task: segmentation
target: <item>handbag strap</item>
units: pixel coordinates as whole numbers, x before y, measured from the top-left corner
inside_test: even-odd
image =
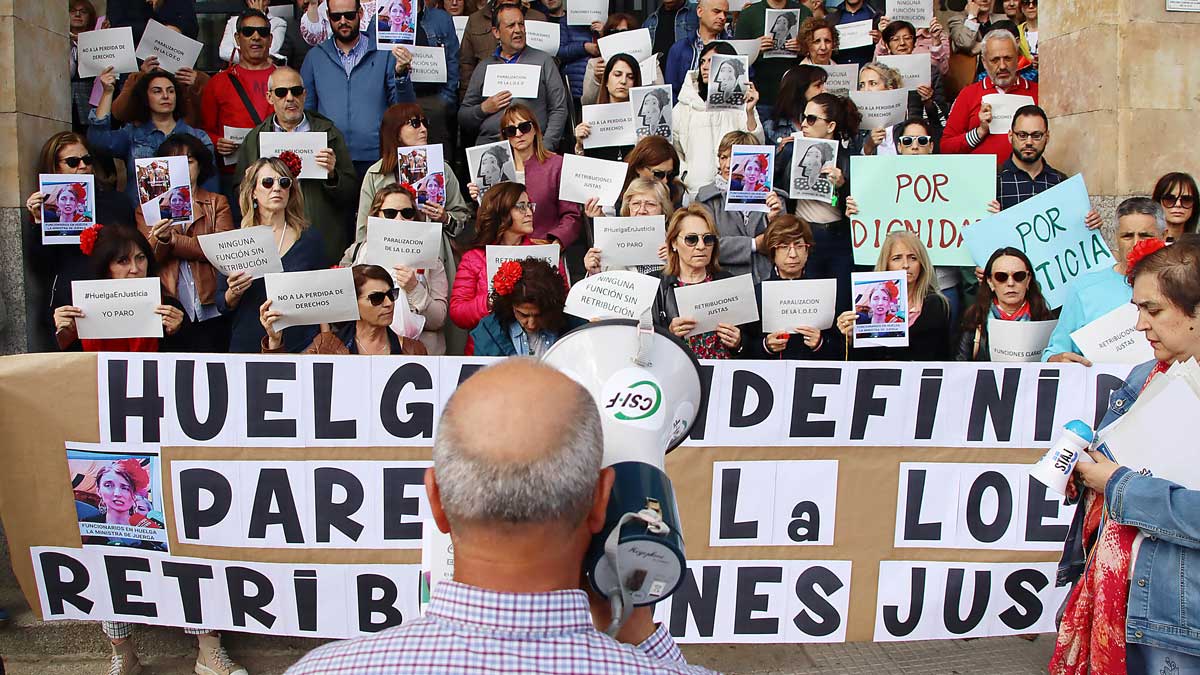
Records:
[[[262,118],[252,103],[244,87],[239,80],[234,74],[231,68],[227,73],[231,83],[247,111],[250,115],[256,126],[262,123]]]

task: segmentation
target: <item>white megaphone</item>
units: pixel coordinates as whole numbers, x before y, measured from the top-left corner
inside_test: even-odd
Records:
[[[686,566],[680,522],[673,488],[664,468],[665,454],[684,441],[706,399],[697,359],[683,342],[663,330],[654,328],[646,317],[640,322],[630,319],[611,319],[590,323],[565,335],[543,355],[542,361],[575,379],[593,395],[601,414],[604,437],[603,467],[612,467],[616,475],[608,504],[606,524],[601,533],[594,537],[584,567],[592,586],[613,604],[613,622],[608,631],[614,635],[635,606],[652,604],[669,596],[681,583]]]

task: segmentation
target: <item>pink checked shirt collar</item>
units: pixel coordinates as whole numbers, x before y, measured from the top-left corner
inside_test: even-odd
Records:
[[[464,624],[472,629],[524,635],[532,637],[589,631],[595,631],[586,594],[581,590],[564,590],[541,593],[505,593],[480,588],[452,581],[443,581],[434,588],[425,616],[439,622]]]

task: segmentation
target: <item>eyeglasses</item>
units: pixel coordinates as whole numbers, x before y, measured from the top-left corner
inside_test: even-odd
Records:
[[[789,253],[795,252],[798,253],[806,251],[811,245],[802,241],[794,242],[776,245],[774,248],[778,250],[785,250]]]
[[[821,117],[811,114],[807,114],[802,117],[803,121],[810,125],[815,125],[819,121],[824,121],[828,122],[830,119]]]
[[[86,166],[91,166],[93,163],[93,157],[90,155],[86,155],[82,156],[74,156],[62,158],[59,161],[73,169],[78,167],[81,163]]]
[[[1178,205],[1184,208],[1192,208],[1195,204],[1196,199],[1194,195],[1188,194],[1184,195],[1166,194],[1160,200],[1163,206],[1170,208],[1174,207]]]
[[[1044,132],[1034,132],[1014,131],[1013,134],[1018,140],[1023,141],[1029,140],[1040,141],[1045,137],[1046,133]]]
[[[517,202],[513,208],[518,211],[527,212],[531,214],[535,213],[536,207],[536,203],[528,202]]]
[[[715,245],[717,241],[717,236],[713,234],[706,234],[702,236],[695,234],[687,234],[682,237],[682,240],[686,246],[694,249],[701,240],[706,246],[711,247]]]
[[[890,43],[894,42],[901,43],[913,43],[915,40],[913,36],[906,30],[905,30],[894,35],[888,42]]]
[[[242,37],[249,38],[256,33],[262,38],[266,38],[270,36],[270,26],[242,26],[237,30]]]
[[[425,117],[422,116],[418,117],[414,117],[406,121],[407,125],[414,129],[424,127],[428,129],[429,125],[429,120]]]
[[[668,178],[674,178],[677,174],[673,171],[656,170],[658,169],[650,171],[655,180],[663,181]]]
[[[356,19],[358,15],[358,10],[353,11],[337,12],[328,11],[328,16],[331,23],[336,23],[340,21],[352,21]]]
[[[301,84],[289,87],[275,87],[272,91],[276,98],[283,99],[290,93],[293,97],[298,98],[305,94],[305,88]]]
[[[514,125],[510,125],[502,128],[501,131],[502,137],[507,139],[517,135],[518,133],[523,134],[527,134],[531,132],[533,128],[533,124],[532,121],[527,121]]]
[[[917,136],[902,136],[899,138],[901,145],[908,147],[915,144],[918,146],[923,147],[929,145],[932,141],[931,136],[925,135],[921,135]]]
[[[628,205],[630,212],[640,212],[647,211],[659,205],[659,201],[643,200],[639,200],[635,201],[630,201]]]
[[[377,291],[369,293],[366,297],[372,306],[377,307],[383,304],[385,299],[389,299],[394,303],[398,297],[399,289],[393,288],[388,291]]]
[[[412,207],[400,208],[402,209],[386,208],[381,209],[380,212],[385,219],[393,220],[400,216],[407,220],[411,220],[416,216],[417,210]]]
[[[289,190],[292,184],[292,179],[286,176],[283,176],[278,178],[267,176],[260,179],[261,187],[268,190],[273,189],[276,184],[283,190]]]
[[[1001,272],[997,271],[992,273],[992,279],[1001,284],[1008,282],[1010,276],[1015,283],[1023,283],[1029,276],[1029,272],[1025,271],[1017,271],[1010,274],[1006,272]]]

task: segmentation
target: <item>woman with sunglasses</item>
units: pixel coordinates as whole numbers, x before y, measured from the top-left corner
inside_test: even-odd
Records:
[[[520,103],[510,105],[501,116],[500,127],[501,136],[508,141],[516,173],[524,176],[524,183],[531,202],[539,207],[533,214],[534,229],[531,235],[535,239],[558,242],[564,251],[578,239],[582,229],[580,205],[558,199],[562,168],[562,156],[547,150],[543,143],[542,133],[536,117],[528,107]],[[473,199],[478,199],[479,189],[474,183],[468,183],[468,191]]]
[[[975,302],[964,314],[955,358],[959,361],[990,361],[988,330],[989,321],[1046,321],[1054,318],[1043,297],[1031,263],[1025,253],[1014,247],[1006,247],[995,250],[984,267],[984,282],[980,286]]]
[[[1164,209],[1167,226],[1166,242],[1174,242],[1185,233],[1196,232],[1197,222],[1200,218],[1200,211],[1196,207],[1199,194],[1196,182],[1188,173],[1172,172],[1161,177],[1156,183],[1152,193],[1154,201],[1160,204]]]
[[[477,218],[474,237],[468,250],[463,255],[452,287],[449,306],[449,315],[454,324],[466,331],[472,330],[492,310],[492,298],[489,292],[486,247],[490,245],[510,246],[540,244],[546,242],[532,239],[536,206],[521,183],[502,182],[490,188],[484,195]],[[568,277],[561,260],[559,265],[562,280]]]
[[[605,68],[603,76],[605,84],[600,93],[597,104],[628,103],[630,99],[630,90],[641,85],[641,69],[635,58],[627,54],[617,54],[612,57]],[[635,145],[600,147],[584,149],[584,140],[590,136],[591,126],[586,122],[580,122],[574,129],[576,139],[575,154],[621,162]],[[635,119],[635,126],[639,126],[639,122]]]
[[[392,277],[382,266],[359,263],[352,270],[360,317],[357,321],[321,325],[321,330],[301,353],[323,355],[428,355],[425,346],[420,341],[396,334],[391,328],[397,298],[400,291],[394,284]],[[259,306],[259,321],[265,333],[261,343],[261,353],[282,353],[286,351],[283,335],[274,329],[274,324],[282,315],[271,308],[272,302],[269,298]]]
[[[287,30],[287,22],[284,18],[268,14],[269,0],[242,0],[243,10],[255,10],[268,15],[269,26],[258,32],[263,39],[271,38],[270,57],[279,62],[287,61],[280,53],[285,43]],[[218,51],[219,58],[233,66],[240,62],[240,54],[236,47],[235,37],[238,33],[238,14],[233,14],[227,21]]]
[[[669,221],[666,234],[668,253],[666,265],[660,275],[660,284],[653,307],[654,324],[665,329],[686,342],[697,358],[708,359],[728,359],[741,355],[745,342],[742,327],[719,322],[716,330],[691,336],[687,335],[697,326],[693,317],[681,316],[675,294],[676,288],[732,277],[718,263],[720,244],[715,224],[707,208],[697,203],[675,212]]]
[[[583,79],[583,92],[580,100],[582,105],[590,105],[598,103],[607,78],[605,74],[607,65],[603,57],[597,56],[588,60]],[[624,13],[611,14],[599,33],[601,37],[636,29],[640,27],[640,23],[634,16]],[[647,82],[646,85],[655,84],[661,84],[662,82]],[[640,79],[640,66],[638,71]]]
[[[663,215],[668,220],[675,209],[666,187],[660,182],[652,179],[636,178],[626,188],[623,195],[619,215],[623,217],[630,217]],[[593,247],[586,252],[584,259],[584,266],[588,275],[596,274],[602,271],[630,269],[603,265],[603,250]],[[639,265],[633,270],[643,274],[652,274],[662,269],[662,265]],[[659,259],[665,261],[667,257],[667,247],[665,243],[659,247],[658,254]],[[604,214],[598,213],[596,217]]]
[[[742,110],[708,110],[706,102],[710,79],[710,66],[713,54],[736,55],[734,48],[725,41],[711,41],[701,50],[698,69],[687,74],[672,113],[673,139],[681,161],[681,178],[689,193],[694,196],[701,187],[712,182],[717,172],[717,147],[721,138],[730,131],[745,130],[752,134],[758,143],[762,143],[765,137],[756,106],[759,99],[757,90],[751,82]]]
[[[519,356],[540,357],[565,333],[586,322],[564,313],[567,292],[563,279],[557,270],[541,259],[529,258],[524,260],[505,262],[493,278],[492,312],[483,318],[471,332],[467,355],[500,357]]]
[[[240,228],[269,227],[285,272],[324,269],[324,244],[319,230],[310,226],[304,218],[303,198],[298,182],[286,164],[278,158],[260,158],[250,165],[240,185],[240,204],[243,215]],[[239,271],[230,276],[218,275],[217,300],[221,313],[232,315],[231,337],[228,351],[232,353],[259,353],[265,333],[259,319],[259,309],[267,297],[263,279],[253,279],[245,272]],[[287,351],[297,353],[311,342],[316,332],[315,326],[293,326],[283,330],[284,345]]]

